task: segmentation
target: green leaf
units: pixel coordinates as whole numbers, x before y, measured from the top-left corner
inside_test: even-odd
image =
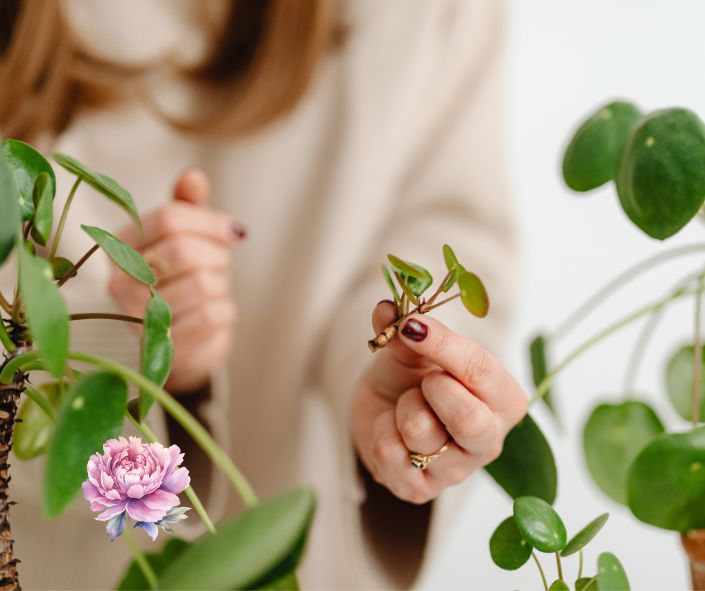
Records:
[[[118,267],[138,281],[148,285],[155,285],[156,279],[152,271],[140,253],[108,232],[96,227],[81,225],[81,227],[105,252]]]
[[[147,305],[144,318],[141,360],[141,373],[159,387],[163,386],[171,370],[174,352],[174,347],[170,332],[172,317],[171,311],[167,303],[156,291],[152,290],[152,296]],[[141,391],[139,404],[140,420],[144,420],[153,402],[153,397],[145,391]]]
[[[19,196],[18,189],[13,177],[12,172],[6,160],[5,151],[0,151],[0,211],[3,213],[0,216],[0,265],[5,261],[15,245],[21,222],[21,213],[19,205]]]
[[[119,436],[127,397],[127,387],[121,379],[107,372],[96,372],[84,376],[77,381],[67,394],[57,418],[55,433],[50,445],[43,483],[43,503],[46,514],[50,517],[56,517],[68,506],[80,489],[82,483],[86,478],[86,465],[91,454],[101,451],[104,441]]]
[[[548,375],[548,364],[546,354],[546,340],[544,334],[538,334],[531,342],[529,347],[530,359],[532,370],[532,375],[534,386],[538,388]],[[549,388],[541,399],[552,413],[556,416],[556,410],[552,398],[551,388]]]
[[[159,576],[159,589],[247,589],[273,571],[299,547],[306,536],[313,515],[315,502],[313,491],[307,489],[298,489],[272,499],[247,510],[234,520],[219,525],[217,534],[204,536],[195,542]]]
[[[159,552],[145,553],[145,557],[154,572],[157,576],[161,575],[170,564],[178,560],[190,544],[184,540],[171,537]],[[135,561],[132,561],[129,566],[118,585],[117,591],[142,591],[149,588],[149,584],[138,565]]]
[[[510,516],[500,523],[492,535],[489,543],[491,556],[494,563],[499,567],[506,570],[516,570],[526,563],[529,559],[533,550],[529,543],[523,539],[517,527],[513,517]]]
[[[133,199],[129,192],[108,176],[95,172],[74,158],[64,154],[56,153],[52,155],[56,162],[71,173],[75,175],[121,207],[125,211],[129,214],[136,224],[141,228],[142,224]]]
[[[664,431],[664,427],[653,409],[644,403],[636,401],[628,401],[618,404],[601,404],[593,410],[584,428],[583,435],[583,445],[587,466],[593,479],[600,489],[613,499],[622,504],[627,504],[627,475],[630,466],[641,450],[658,435]]]
[[[597,581],[597,577],[595,576],[593,577],[584,577],[577,579],[575,583],[575,587],[576,591],[598,591]]]
[[[411,288],[407,281],[407,279],[397,272],[395,272],[395,276],[404,294],[413,305],[418,305],[419,301],[417,296]]]
[[[25,314],[32,338],[45,361],[48,369],[56,377],[62,377],[68,352],[69,332],[68,314],[66,306],[53,280],[53,274],[48,263],[31,255],[25,248],[20,248],[19,262],[20,266],[19,281],[22,299],[25,309]]]
[[[600,591],[629,591],[630,587],[627,576],[619,560],[611,553],[606,552],[599,555],[598,560],[598,565],[597,586]]]
[[[619,160],[624,146],[630,132],[636,124],[641,114],[636,106],[628,102],[614,101],[602,107],[583,122],[572,138],[564,154],[562,169],[564,180],[569,187],[576,191],[589,191],[611,180],[615,177]]]
[[[701,165],[705,158],[705,125],[695,113],[685,109],[676,108],[657,111],[643,118],[630,135],[625,146],[617,177],[617,189],[622,208],[634,224],[651,237],[662,240],[672,236],[685,226],[697,213],[705,200],[705,168]]]
[[[42,455],[46,452],[48,443],[54,431],[54,420],[50,417],[29,397],[25,397],[17,414],[17,419],[13,432],[13,451],[17,458],[24,460],[29,460]],[[60,399],[60,392],[58,384],[52,382],[39,387],[40,391],[45,395],[51,406],[56,407]]]
[[[37,178],[35,183],[33,196],[35,207],[34,219],[31,231],[32,236],[35,241],[42,246],[46,246],[48,240],[52,230],[53,218],[53,201],[54,197],[52,179],[46,172],[42,172]]]
[[[50,164],[41,154],[28,144],[18,140],[8,139],[3,142],[5,157],[13,176],[16,188],[16,194],[18,198],[23,222],[31,219],[35,210],[35,203],[33,197],[34,187],[38,176],[42,173],[46,173],[50,178],[50,190],[52,201],[56,190],[56,181],[54,172]]]
[[[666,385],[668,395],[675,409],[681,417],[688,421],[691,421],[691,401],[693,377],[694,346],[681,346],[669,360],[666,372]],[[701,381],[700,394],[700,408],[699,421],[705,421],[705,381]],[[702,353],[702,375],[705,376],[705,347]]]
[[[566,545],[561,552],[561,556],[565,557],[577,552],[587,545],[599,532],[608,520],[609,515],[608,513],[604,513],[593,520],[575,535]]]
[[[550,585],[549,590],[550,591],[570,591],[570,589],[568,585],[563,580],[559,579],[557,579]]]
[[[447,270],[452,273],[442,288],[444,292],[448,292],[457,281],[460,274],[466,271],[464,267],[460,264],[454,251],[448,244],[443,244],[443,252],[444,260]]]
[[[417,264],[402,260],[393,255],[389,254],[388,258],[396,275],[401,278],[399,281],[402,288],[406,285],[415,296],[419,297],[431,286],[433,279],[430,273],[424,268]]]
[[[565,546],[567,537],[565,526],[559,516],[550,505],[538,497],[524,496],[514,500],[513,513],[516,524],[523,538],[536,549],[542,552],[558,552]]]
[[[681,433],[664,433],[656,438],[644,448],[633,463],[628,475],[628,499],[629,507],[637,518],[646,523],[665,529],[683,532],[688,530],[705,528],[705,426],[692,431]]]
[[[383,275],[387,284],[389,287],[393,297],[395,303],[399,304],[401,300],[399,293],[393,280],[386,266],[382,265],[381,267]]]
[[[60,257],[54,257],[50,262],[52,272],[54,279],[59,280],[63,279],[74,267],[74,263],[66,258]],[[72,273],[72,277],[75,277],[77,274],[76,270]]]
[[[458,275],[458,283],[460,291],[461,300],[468,311],[472,314],[478,317],[485,317],[489,310],[489,298],[485,288],[482,282],[478,276],[471,272],[466,271]]]
[[[502,454],[484,468],[513,499],[522,496],[536,496],[550,503],[555,501],[557,490],[557,469],[551,449],[539,426],[535,423],[531,416],[527,414],[509,433],[505,440]]]
[[[256,590],[281,591],[299,591],[300,588],[296,574],[294,572],[290,572],[278,579],[272,581],[263,586],[259,586],[255,587]]]

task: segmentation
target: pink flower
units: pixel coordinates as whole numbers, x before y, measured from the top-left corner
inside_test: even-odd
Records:
[[[123,532],[126,515],[135,521],[135,527],[142,527],[154,540],[157,536],[157,526],[169,532],[168,525],[186,518],[184,508],[179,507],[178,494],[188,487],[190,480],[188,469],[180,466],[184,456],[177,445],[166,448],[158,443],[143,443],[139,437],[121,438],[107,440],[103,447],[103,454],[97,453],[91,456],[87,465],[88,479],[83,484],[84,497],[88,500],[92,511],[100,512],[95,519],[108,522],[106,529],[113,540]]]

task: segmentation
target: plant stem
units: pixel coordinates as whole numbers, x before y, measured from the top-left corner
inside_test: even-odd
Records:
[[[55,415],[54,410],[49,402],[40,390],[29,384],[25,383],[24,388],[24,392],[27,396],[29,398],[39,406],[42,411],[53,421],[55,420]]]
[[[112,361],[98,356],[77,352],[69,352],[68,358],[89,363],[111,372],[134,384],[148,393],[183,427],[214,463],[222,470],[242,499],[246,506],[251,507],[257,504],[257,498],[250,484],[224,451],[217,444],[205,428],[177,401],[173,397],[140,374],[130,369]]]
[[[132,534],[129,524],[126,525],[123,531],[123,536],[134,557],[136,562],[148,583],[150,589],[155,590],[158,588],[158,582],[156,574],[147,560],[146,557],[137,543]]]
[[[428,305],[430,301],[426,304],[420,307],[419,312],[423,314],[428,312],[445,304],[460,297],[462,295],[459,293],[456,294],[438,302],[432,305]]]
[[[5,384],[10,384],[12,381],[16,372],[19,371],[22,366],[27,363],[36,361],[40,359],[40,355],[39,352],[29,350],[12,357],[11,359],[7,361],[0,372],[0,383]]]
[[[69,316],[69,320],[74,321],[92,319],[96,319],[115,320],[138,324],[143,324],[143,320],[140,318],[127,315],[108,313],[82,313],[78,314],[72,314]]]
[[[584,556],[583,551],[581,548],[579,551],[579,565],[577,578],[579,579],[582,578],[583,569],[584,561]]]
[[[548,584],[542,567],[534,551],[532,551],[531,555],[539,571],[543,585],[544,589],[544,591],[548,591]]]
[[[63,208],[57,228],[50,250],[48,258],[52,259],[55,257],[58,247],[64,228],[70,207],[74,198],[77,189],[81,182],[81,178],[78,176],[72,187]]]
[[[4,321],[0,316],[0,342],[5,348],[8,353],[13,353],[16,349],[16,347],[5,327]]]
[[[680,247],[667,251],[659,253],[642,261],[620,273],[589,297],[552,332],[552,340],[557,340],[566,334],[596,307],[618,289],[643,272],[657,265],[676,257],[705,251],[705,244],[698,243]]]
[[[428,305],[431,306],[442,292],[446,282],[448,281],[454,270],[449,270],[439,285],[439,286],[427,302]]]
[[[60,287],[65,284],[68,280],[72,278],[86,261],[99,249],[99,245],[96,244],[88,250],[74,265],[57,283],[57,287]]]
[[[10,314],[12,310],[12,306],[10,303],[0,291],[0,306],[3,310],[9,314]]]
[[[700,417],[700,397],[702,373],[702,353],[703,347],[701,329],[701,314],[703,290],[705,286],[701,277],[695,296],[694,329],[694,339],[693,380],[691,394],[691,421],[693,428],[697,427]]]
[[[544,396],[555,377],[573,361],[582,354],[604,339],[628,325],[632,322],[649,313],[657,310],[677,299],[693,293],[693,289],[680,289],[656,301],[646,305],[634,311],[608,326],[585,341],[578,346],[550,371],[544,379],[539,385],[529,404],[533,404]]]
[[[191,502],[194,509],[199,516],[210,533],[215,534],[216,529],[194,489],[190,486],[185,489],[185,493]],[[149,442],[158,442],[158,438],[144,422],[140,424],[128,411],[124,414],[129,420],[145,437]]]
[[[557,568],[558,579],[563,580],[564,580],[562,565],[560,554],[559,552],[555,552],[555,553]]]

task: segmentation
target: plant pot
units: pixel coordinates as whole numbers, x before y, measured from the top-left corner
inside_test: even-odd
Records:
[[[692,530],[681,535],[681,541],[689,560],[693,591],[705,591],[705,530]]]

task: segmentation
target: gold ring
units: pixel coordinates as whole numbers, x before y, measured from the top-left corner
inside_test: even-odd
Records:
[[[426,470],[431,463],[448,450],[448,440],[439,450],[434,453],[429,455],[413,452],[409,454],[410,463],[416,468],[420,470]]]

